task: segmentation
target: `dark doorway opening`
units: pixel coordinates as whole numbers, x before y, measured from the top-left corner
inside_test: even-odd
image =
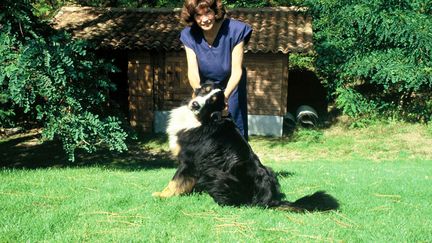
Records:
[[[110,102],[110,106],[113,112],[115,112],[126,119],[130,118],[129,117],[129,98],[128,75],[128,58],[127,51],[104,50],[100,50],[96,53],[102,58],[108,60],[112,60],[114,65],[118,68],[118,72],[112,73],[109,76],[110,80],[113,82],[116,87],[117,88],[109,93]]]
[[[294,116],[296,116],[297,109],[301,106],[304,105],[310,106],[316,110],[320,118],[327,116],[327,110],[328,104],[326,96],[326,91],[325,89],[314,72],[306,70],[291,70],[289,73],[288,88],[287,107],[287,111]]]

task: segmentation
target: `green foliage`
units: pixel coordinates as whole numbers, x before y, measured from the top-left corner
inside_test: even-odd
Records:
[[[14,123],[13,119],[11,119],[15,114],[15,112],[11,108],[6,105],[8,101],[8,97],[7,94],[4,93],[0,93],[0,107],[1,105],[2,109],[0,109],[0,124],[4,124],[6,127],[10,127],[14,125]]]
[[[54,1],[50,0],[30,0],[31,5],[32,4],[33,8],[32,10],[35,15],[41,18],[45,19],[49,19],[53,17],[56,12],[56,10],[67,4],[68,4],[69,1],[65,0],[58,0]]]
[[[432,4],[430,0],[395,0],[391,1],[381,0],[364,1],[360,0],[327,1],[323,0],[309,0],[308,4],[314,17],[314,29],[315,47],[318,55],[316,64],[321,76],[325,79],[325,84],[336,100],[336,104],[348,115],[356,117],[378,113],[386,115],[391,114],[412,120],[427,121],[431,119],[432,109],[430,105],[432,82]]]
[[[373,114],[377,111],[378,105],[374,102],[365,98],[362,94],[351,88],[337,88],[336,93],[338,97],[336,101],[336,105],[344,110],[346,114],[352,117],[357,117],[363,114]]]
[[[101,119],[96,115],[89,112],[86,112],[82,114],[67,114],[66,116],[59,118],[62,120],[51,120],[48,122],[47,129],[44,130],[44,137],[51,139],[55,136],[58,136],[62,138],[64,146],[63,146],[68,155],[70,160],[74,161],[75,157],[74,156],[75,149],[80,148],[88,152],[95,152],[99,143],[105,143],[110,145],[110,150],[122,151],[127,149],[124,143],[127,134],[118,126],[119,124],[118,120],[112,117]]]
[[[315,71],[315,64],[316,56],[313,54],[309,53],[303,54],[305,53],[290,53],[289,58],[289,69],[292,70],[304,70]]]
[[[317,129],[312,129],[300,128],[296,130],[293,136],[293,141],[296,142],[304,143],[309,144],[319,143],[322,141],[323,137],[323,133],[322,131]]]
[[[98,58],[89,50],[89,46],[86,42],[72,40],[71,36],[61,32],[57,32],[33,16],[30,4],[26,1],[17,2],[7,1],[4,5],[6,11],[1,13],[0,26],[0,104],[2,108],[0,115],[1,127],[7,126],[10,120],[18,120],[13,115],[22,113],[25,121],[40,124],[45,128],[43,134],[46,139],[59,138],[63,143],[65,151],[68,153],[70,160],[74,160],[74,150],[80,148],[92,153],[100,145],[105,145],[114,150],[121,151],[126,150],[125,140],[126,134],[121,127],[120,121],[116,117],[102,116],[96,114],[106,114],[106,108],[108,92],[115,88],[109,79],[108,74],[116,70],[113,65]]]

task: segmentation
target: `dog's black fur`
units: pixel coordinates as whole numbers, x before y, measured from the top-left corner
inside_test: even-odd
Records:
[[[336,209],[339,205],[336,199],[322,191],[317,192],[312,195],[304,197],[292,203],[283,200],[284,195],[280,191],[279,184],[274,172],[262,164],[247,142],[242,136],[231,119],[227,118],[221,118],[220,113],[225,107],[223,91],[214,92],[217,87],[214,83],[208,82],[195,92],[196,98],[189,102],[188,108],[192,110],[200,124],[199,126],[179,131],[176,135],[179,148],[177,158],[180,164],[172,180],[181,183],[187,178],[192,178],[194,183],[193,191],[208,192],[219,205],[249,205],[265,207],[274,207],[296,211],[320,211]],[[194,102],[199,97],[206,97],[205,102]],[[188,191],[182,191],[176,195],[184,193]],[[214,93],[209,96],[210,92]]]

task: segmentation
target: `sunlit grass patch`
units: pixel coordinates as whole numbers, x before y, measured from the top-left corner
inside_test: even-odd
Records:
[[[319,190],[325,190],[337,198],[341,204],[340,210],[332,212],[299,214],[252,207],[220,207],[206,194],[195,194],[163,200],[152,198],[151,193],[162,189],[175,173],[175,164],[168,152],[166,136],[144,137],[132,144],[128,153],[120,155],[103,153],[90,156],[79,155],[77,164],[68,164],[49,147],[34,144],[32,148],[15,148],[15,141],[0,142],[2,157],[14,163],[1,162],[4,167],[0,172],[0,242],[48,241],[74,242],[78,241],[97,242],[123,242],[128,241],[163,242],[169,241],[190,242],[284,242],[288,241],[319,242],[341,241],[348,242],[431,242],[432,212],[430,188],[432,181],[432,162],[429,145],[432,139],[428,134],[425,126],[405,124],[391,124],[362,129],[351,130],[339,127],[305,132],[296,138],[273,138],[251,137],[251,145],[263,162],[275,170],[287,200],[293,200]],[[45,160],[41,167],[15,167]],[[26,151],[23,157],[12,157]],[[53,153],[39,155],[48,151]]]

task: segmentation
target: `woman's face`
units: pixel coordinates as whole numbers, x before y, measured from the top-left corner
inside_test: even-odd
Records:
[[[204,30],[205,31],[211,30],[213,28],[215,21],[215,13],[212,9],[208,8],[203,8],[198,11],[197,12],[194,17],[196,22],[200,28]]]

